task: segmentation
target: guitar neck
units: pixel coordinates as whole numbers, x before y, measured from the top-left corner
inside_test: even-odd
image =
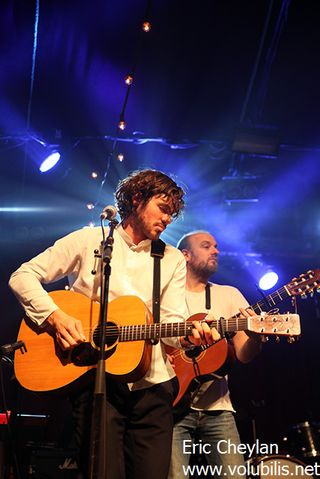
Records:
[[[193,324],[189,321],[178,323],[162,323],[139,325],[121,326],[117,332],[119,333],[119,341],[132,341],[158,339],[166,337],[175,337],[192,335]],[[250,319],[241,317],[241,312],[228,319],[223,318],[210,320],[209,324],[211,328],[214,327],[223,335],[228,332],[232,332],[250,329]],[[250,306],[258,316],[267,309],[272,309],[277,304],[291,296],[288,285],[285,285],[256,303]]]
[[[274,306],[290,296],[290,294],[285,285],[263,299],[254,304],[249,306],[258,316],[265,311],[267,305],[271,310]],[[240,318],[241,313],[240,312],[228,319],[221,318],[215,326],[218,331],[223,334],[227,332],[232,332],[249,329],[249,324],[247,318]]]
[[[160,323],[144,325],[139,325],[121,326],[119,329],[119,341],[132,341],[158,339],[168,337],[175,337],[192,335],[193,326],[192,323],[187,321],[188,322],[174,323]],[[210,320],[209,324],[210,328],[214,327],[221,332],[230,332],[249,329],[249,323],[247,318],[232,317],[228,319],[223,318]]]
[[[175,337],[192,335],[193,323],[186,321],[188,322],[162,323],[139,325],[120,326],[119,331],[119,342],[158,339],[168,337]],[[210,320],[210,327],[214,327],[221,333],[240,331],[249,329],[249,323],[248,318],[244,318],[240,317],[241,313],[238,314],[228,319],[221,318],[219,319]],[[290,296],[290,294],[285,286],[266,296],[263,300],[262,300],[250,306],[250,308],[254,310],[256,314],[259,314],[265,310],[265,306],[268,305],[270,309],[283,300]]]
[[[266,305],[271,309],[277,304],[291,296],[286,286],[283,286],[277,290],[256,303],[250,306],[250,308],[254,310],[256,314],[262,314],[260,313],[266,310],[264,309]]]
[[[160,323],[137,325],[121,326],[119,329],[119,341],[130,341],[145,340],[158,339],[166,337],[172,337],[185,336],[192,335],[192,331],[193,327],[192,323],[188,322],[175,322],[173,323]]]

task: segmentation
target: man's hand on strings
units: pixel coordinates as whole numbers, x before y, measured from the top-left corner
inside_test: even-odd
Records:
[[[86,339],[81,321],[65,313],[62,310],[58,309],[51,314],[47,319],[48,323],[52,326],[55,332],[57,341],[60,347],[64,350],[71,349],[81,343],[86,341]]]

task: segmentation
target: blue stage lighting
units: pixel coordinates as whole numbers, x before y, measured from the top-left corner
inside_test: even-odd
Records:
[[[36,136],[30,136],[27,140],[26,152],[28,156],[37,166],[40,172],[43,173],[48,171],[52,169],[59,161],[61,157],[58,144],[52,144],[48,143],[44,140]]]
[[[259,288],[263,290],[268,290],[272,288],[276,284],[278,280],[278,274],[272,271],[269,271],[262,276],[259,281]]]
[[[39,167],[40,172],[43,173],[48,171],[52,169],[59,161],[61,156],[59,152],[54,150],[48,154],[41,163]]]

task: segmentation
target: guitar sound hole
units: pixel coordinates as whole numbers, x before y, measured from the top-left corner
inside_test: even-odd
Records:
[[[96,364],[98,359],[98,351],[93,348],[90,343],[81,343],[72,350],[71,355],[71,360],[74,365],[79,366],[87,366]]]
[[[115,323],[111,322],[107,322],[106,325],[106,344],[109,349],[118,339],[119,335],[119,331],[118,327]],[[101,338],[100,333],[100,327],[97,327],[94,332],[93,335],[93,340],[96,346],[100,347]]]
[[[189,350],[185,351],[185,355],[189,358],[194,358],[198,356],[202,351],[202,349],[200,346]]]

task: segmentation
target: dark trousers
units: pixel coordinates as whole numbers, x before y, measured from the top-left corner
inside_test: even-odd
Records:
[[[106,457],[107,463],[107,479],[167,479],[170,462],[173,424],[172,403],[178,391],[178,384],[176,378],[139,391],[130,391],[126,384],[122,384],[107,378],[107,409],[106,413],[107,451]],[[75,439],[80,449],[79,459],[82,471],[88,471],[92,406],[92,390],[87,390],[72,400],[75,429]],[[87,478],[86,472],[83,478]]]

